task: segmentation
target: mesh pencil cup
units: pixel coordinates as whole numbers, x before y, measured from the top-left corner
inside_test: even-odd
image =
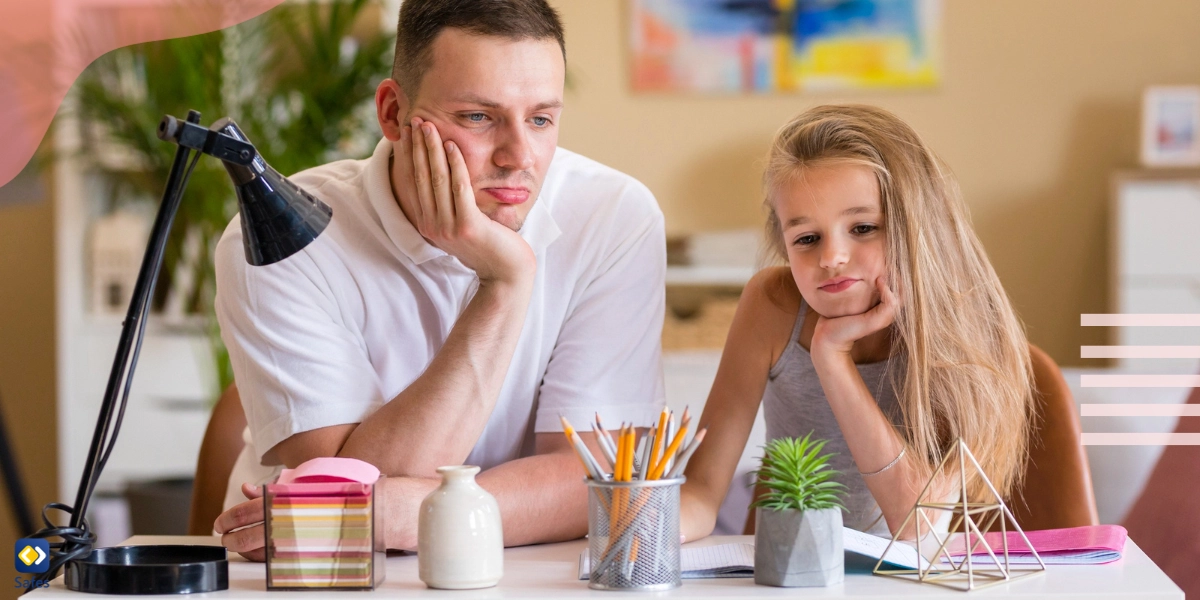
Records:
[[[586,480],[589,488],[589,588],[606,590],[657,591],[673,589],[681,584],[679,523],[680,517],[680,486],[686,479],[679,477],[672,479],[621,482]]]

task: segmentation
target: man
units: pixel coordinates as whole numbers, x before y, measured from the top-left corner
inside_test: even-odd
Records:
[[[560,414],[583,427],[597,411],[607,423],[651,423],[663,404],[660,339],[664,301],[665,245],[662,216],[650,192],[634,179],[556,146],[562,109],[565,57],[561,24],[545,0],[407,0],[402,4],[393,77],[378,86],[375,103],[384,138],[366,161],[340,161],[300,173],[291,179],[333,207],[333,220],[322,236],[300,253],[272,266],[251,267],[241,257],[240,223],[231,223],[217,249],[218,315],[241,391],[251,436],[234,469],[227,509],[214,524],[227,548],[262,559],[261,501],[238,502],[237,484],[269,482],[279,470],[319,456],[349,456],[373,463],[389,476],[382,485],[389,548],[415,549],[418,503],[437,486],[437,466],[468,463],[484,467],[478,480],[500,503],[507,546],[570,539],[586,534],[586,492],[581,465],[561,432]],[[261,489],[246,484],[240,494],[257,499]]]

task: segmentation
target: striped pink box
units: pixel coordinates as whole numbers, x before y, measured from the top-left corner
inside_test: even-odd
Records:
[[[265,486],[264,503],[266,546],[266,586],[268,590],[324,589],[344,590],[371,590],[383,582],[385,550],[383,541],[382,510],[376,510],[375,490],[380,478],[379,471],[366,462],[341,458],[322,458],[307,462],[292,470],[284,470],[276,482]]]

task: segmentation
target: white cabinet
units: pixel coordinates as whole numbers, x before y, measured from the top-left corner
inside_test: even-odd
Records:
[[[1120,172],[1114,179],[1113,207],[1111,212],[1113,237],[1111,248],[1113,314],[1200,314],[1200,171],[1171,171]],[[1180,327],[1114,327],[1110,343],[1124,345],[1200,345],[1200,329]],[[1193,359],[1122,359],[1120,367],[1131,368],[1152,364],[1164,372],[1195,373],[1200,367],[1200,361]]]
[[[1187,282],[1200,283],[1200,173],[1196,173],[1195,179],[1171,180],[1129,178],[1118,180],[1118,203],[1116,215],[1119,228],[1117,268],[1124,282],[1139,285],[1173,285]]]

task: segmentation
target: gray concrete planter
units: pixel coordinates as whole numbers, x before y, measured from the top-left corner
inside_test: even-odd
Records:
[[[844,563],[841,509],[835,508],[814,511],[776,510],[757,508],[756,518],[754,579],[756,584],[783,587],[817,587],[838,584],[844,581]]]

